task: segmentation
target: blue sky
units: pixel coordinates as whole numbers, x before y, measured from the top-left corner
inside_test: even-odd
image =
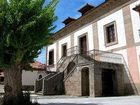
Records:
[[[87,3],[88,3],[94,6],[97,6],[106,0],[59,0],[59,2],[56,8],[56,9],[55,13],[58,18],[58,19],[54,24],[58,27],[56,27],[55,31],[57,31],[64,27],[64,24],[61,22],[64,20],[68,17],[77,18],[81,16],[81,15],[78,11],[79,9]],[[45,64],[46,60],[46,54],[45,47],[42,51],[42,52],[37,59],[37,61],[38,61]],[[46,0],[45,4],[46,3],[47,3],[48,0]]]

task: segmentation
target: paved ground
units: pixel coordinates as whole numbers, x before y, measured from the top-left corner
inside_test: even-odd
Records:
[[[43,105],[140,105],[140,96],[134,96],[118,97],[113,97],[97,98],[93,98],[79,97],[63,96],[41,96],[33,95],[32,93],[33,102],[38,102]],[[1,93],[5,92],[3,90],[3,86],[0,85],[0,93]]]
[[[88,98],[84,97],[86,98],[82,97],[69,97],[63,96],[65,97],[61,96],[59,97],[51,96],[45,97],[41,96],[37,96],[33,101],[36,101],[43,105],[140,105],[140,96],[134,96],[118,97],[113,97],[97,98]]]

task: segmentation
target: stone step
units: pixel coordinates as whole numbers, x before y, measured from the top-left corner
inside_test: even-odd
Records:
[[[0,94],[4,94],[4,85],[1,84],[0,87]]]
[[[43,94],[42,91],[39,91],[35,94],[38,95],[42,95]]]

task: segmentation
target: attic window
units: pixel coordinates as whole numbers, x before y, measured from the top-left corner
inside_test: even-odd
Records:
[[[76,19],[69,17],[62,22],[66,25],[67,25],[76,20]]]
[[[94,8],[95,8],[95,7],[87,3],[85,6],[84,6],[79,10],[78,10],[81,14],[82,12],[82,16],[90,10]]]
[[[140,4],[138,5],[134,8],[132,9],[140,13]]]

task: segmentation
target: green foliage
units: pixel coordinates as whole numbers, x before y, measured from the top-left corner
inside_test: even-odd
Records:
[[[51,42],[50,37],[53,33],[52,32],[54,29],[53,23],[57,18],[54,13],[56,5],[58,1],[56,0],[47,0],[50,2],[45,6],[43,6],[45,0],[0,0],[0,68],[10,68],[12,64],[13,65],[19,65],[23,68],[28,67],[29,65],[33,60],[33,59],[37,57],[40,52],[40,49],[44,46],[48,45]]]

